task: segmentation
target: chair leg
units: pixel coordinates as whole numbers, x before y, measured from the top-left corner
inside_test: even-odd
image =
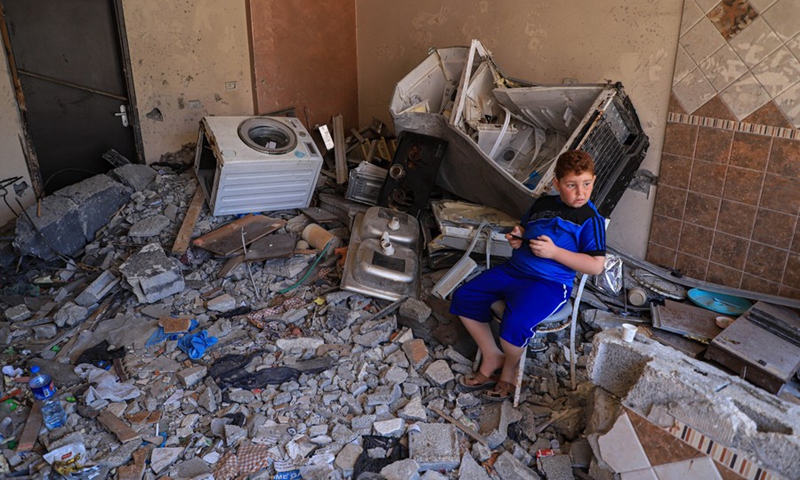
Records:
[[[519,404],[520,395],[524,373],[524,369],[526,360],[527,350],[527,346],[524,346],[521,354],[518,368],[518,372],[516,385],[514,393],[513,407],[517,408]]]

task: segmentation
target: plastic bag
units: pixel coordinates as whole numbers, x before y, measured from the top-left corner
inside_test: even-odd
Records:
[[[618,255],[607,253],[605,259],[605,265],[602,273],[594,276],[593,283],[597,288],[606,293],[615,295],[619,294],[623,286],[623,264],[622,260]]]

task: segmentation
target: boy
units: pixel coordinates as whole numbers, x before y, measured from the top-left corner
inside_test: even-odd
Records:
[[[603,271],[605,260],[605,222],[590,200],[595,178],[593,157],[582,151],[572,150],[561,154],[557,160],[553,185],[559,195],[539,197],[506,238],[514,250],[507,263],[489,269],[459,288],[453,295],[450,312],[459,316],[481,351],[483,360],[478,372],[464,378],[461,385],[462,390],[473,391],[494,387],[483,395],[485,399],[502,400],[514,394],[519,360],[538,323],[562,307],[569,300],[575,273],[599,274]],[[489,323],[492,319],[490,305],[501,298],[507,302],[500,328],[501,350],[495,342]],[[498,379],[495,373],[496,369],[502,369]]]

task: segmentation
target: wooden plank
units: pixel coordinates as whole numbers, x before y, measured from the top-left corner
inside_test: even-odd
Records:
[[[238,255],[227,260],[225,264],[221,267],[217,274],[217,278],[225,278],[238,266],[244,262],[244,255]]]
[[[715,319],[718,314],[709,310],[670,300],[666,300],[664,306],[654,306],[653,326],[657,328],[706,342],[710,341],[722,331],[715,323]]]
[[[18,445],[16,449],[17,452],[26,452],[32,450],[35,444],[43,424],[43,417],[40,403],[36,400],[31,409],[27,421],[20,436]]]
[[[193,245],[223,256],[231,255],[242,249],[243,243],[247,245],[277,230],[286,224],[286,220],[271,218],[267,216],[250,214],[227,224],[213,231],[194,240]],[[244,235],[244,243],[241,236]]]
[[[272,234],[264,237],[252,243],[249,247],[244,257],[244,262],[253,262],[276,258],[287,258],[292,256],[295,248],[296,241],[293,235],[289,234]]]
[[[336,172],[336,182],[339,184],[344,184],[348,179],[348,172],[345,148],[346,148],[344,135],[343,116],[340,114],[333,117],[333,124],[334,148]]]
[[[141,435],[135,431],[119,418],[111,412],[104,410],[98,414],[97,419],[103,424],[106,429],[115,434],[116,437],[123,443],[135,440],[140,439]]]
[[[172,252],[175,255],[182,255],[188,250],[190,239],[202,209],[203,203],[205,198],[201,188],[198,186],[185,216],[184,220],[173,245]]]

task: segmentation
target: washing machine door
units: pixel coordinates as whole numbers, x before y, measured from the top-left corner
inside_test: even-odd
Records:
[[[278,155],[287,153],[293,151],[297,145],[297,138],[295,132],[288,126],[279,120],[267,117],[254,117],[246,120],[241,123],[238,129],[238,133],[243,142],[248,146],[259,152]]]

